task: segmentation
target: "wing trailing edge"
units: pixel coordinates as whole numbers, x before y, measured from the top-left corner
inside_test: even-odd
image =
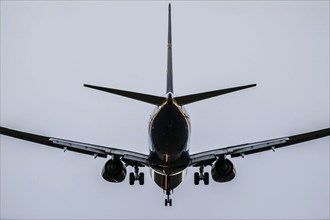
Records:
[[[79,142],[70,140],[60,139],[59,138],[43,136],[35,134],[24,132],[3,127],[0,127],[0,134],[19,139],[40,144],[57,148],[62,149],[65,151],[71,151],[75,152],[94,156],[94,158],[99,157],[107,158],[108,155],[117,156],[128,165],[135,166],[133,165],[144,166],[148,166],[148,155],[137,152],[121,149],[104,146],[98,145]]]
[[[65,146],[55,143],[49,139],[52,137],[48,137],[30,133],[20,131],[7,128],[3,127],[0,127],[0,133],[1,135],[5,135],[10,137],[19,139],[44,145],[45,145],[57,148],[64,149]],[[107,154],[104,152],[97,149],[90,149],[78,148],[70,147],[70,146],[65,148],[65,150],[73,151],[79,153],[81,153],[89,155],[96,155],[99,157],[107,158]]]
[[[231,156],[231,158],[242,156],[240,157],[244,157],[246,155],[257,153],[269,150],[275,151],[275,149],[297,144],[304,142],[310,141],[321,138],[326,137],[330,135],[330,128],[325,128],[318,130],[304,133],[285,137],[274,139],[250,143],[243,144],[221,148],[216,149],[202,152],[191,155],[191,166],[197,166],[204,165],[213,163],[218,157],[223,156]]]

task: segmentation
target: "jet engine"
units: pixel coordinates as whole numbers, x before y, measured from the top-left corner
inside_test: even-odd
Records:
[[[118,159],[109,159],[111,160],[107,161],[102,171],[102,177],[107,181],[116,183],[121,182],[125,179],[126,175],[126,167],[122,161]]]
[[[230,160],[226,159],[224,160],[217,160],[213,166],[212,167],[211,172],[213,180],[217,182],[226,182],[230,181],[235,178],[236,172],[234,166]]]

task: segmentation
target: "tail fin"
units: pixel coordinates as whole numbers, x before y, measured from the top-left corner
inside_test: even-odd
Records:
[[[137,100],[141,101],[160,106],[168,98],[139,93],[134,92],[102,87],[84,84],[84,86],[94,89],[118,95]],[[199,101],[221,95],[252,87],[256,86],[256,84],[252,84],[243,86],[224,89],[195,94],[185,96],[175,97],[176,102],[180,105],[184,105]],[[173,93],[173,81],[172,58],[172,43],[171,20],[171,4],[169,4],[168,9],[168,35],[167,58],[167,84],[166,93]],[[171,99],[172,95],[169,95],[168,99]]]
[[[173,78],[172,61],[172,42],[171,25],[171,4],[169,4],[168,13],[168,37],[167,54],[167,84],[166,93],[170,93],[169,92],[173,93]]]

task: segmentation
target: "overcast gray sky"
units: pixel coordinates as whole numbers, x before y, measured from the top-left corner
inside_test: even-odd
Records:
[[[117,88],[158,95],[165,94],[167,22],[167,1],[162,2],[16,1],[1,1],[1,126],[39,134],[126,149],[148,153],[147,125],[153,106],[140,102],[84,88],[84,83]],[[227,1],[195,2],[172,2],[174,93],[181,95],[253,83],[258,83],[257,87],[185,106],[192,120],[192,132],[190,149],[192,153],[226,146],[296,134],[329,127],[329,1],[293,1],[231,2]],[[114,218],[181,218],[272,219],[329,218],[329,137],[281,149],[274,152],[266,152],[232,160],[236,167],[237,177],[230,183],[221,184],[211,181],[209,186],[193,185],[193,173],[196,169],[191,167],[184,182],[174,191],[172,208],[164,207],[164,192],[150,179],[148,169],[143,169],[146,173],[145,186],[130,186],[127,179],[121,184],[112,184],[103,180],[100,173],[106,160],[56,149],[7,137],[1,135],[1,218],[83,219]]]

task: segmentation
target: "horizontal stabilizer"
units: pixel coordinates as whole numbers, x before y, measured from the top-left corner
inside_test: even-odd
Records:
[[[245,89],[256,86],[256,84],[252,84],[250,85],[242,86],[218,90],[201,93],[184,96],[176,97],[175,100],[176,100],[178,104],[183,105],[189,104],[195,102],[210,98],[228,93],[234,92],[240,90]]]
[[[106,92],[133,99],[145,102],[156,105],[160,105],[167,99],[163,97],[139,93],[128,91],[121,90],[109,88],[102,87],[85,84],[84,85],[84,86],[90,88],[103,91]]]

